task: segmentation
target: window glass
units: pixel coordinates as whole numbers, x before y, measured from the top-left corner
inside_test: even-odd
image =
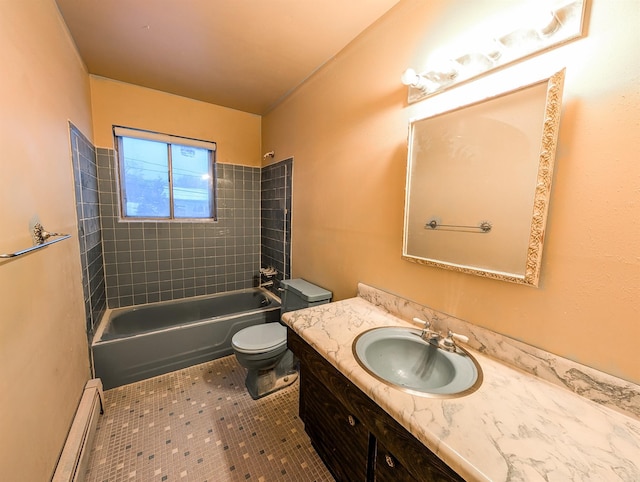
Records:
[[[114,127],[118,145],[120,164],[120,181],[123,218],[184,219],[215,219],[215,181],[214,177],[215,143],[188,139],[126,128]],[[138,135],[141,137],[130,137],[129,134]]]
[[[211,217],[211,186],[212,182],[209,164],[209,151],[206,149],[172,144],[171,151],[173,182],[174,216],[182,218],[190,218]]]
[[[166,144],[147,140],[124,137],[122,141],[123,159],[122,179],[123,183],[123,210],[125,216],[138,217],[170,217],[169,186],[169,163]]]

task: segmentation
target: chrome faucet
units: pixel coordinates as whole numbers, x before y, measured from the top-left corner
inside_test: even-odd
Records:
[[[441,338],[441,334],[438,332],[431,329],[431,321],[424,321],[418,318],[414,318],[413,321],[423,323],[423,328],[419,336],[424,340],[432,344],[438,344]]]
[[[416,317],[412,321],[422,324],[423,328],[419,336],[425,341],[433,345],[443,349],[449,352],[455,352],[459,350],[454,340],[456,340],[467,344],[469,340],[468,336],[457,334],[448,329],[446,337],[439,332],[431,329],[432,322],[426,321]]]
[[[442,338],[439,342],[440,347],[447,351],[452,352],[458,352],[458,347],[454,341],[457,340],[464,343],[468,343],[469,339],[467,336],[455,333],[450,330],[448,330],[446,337]]]

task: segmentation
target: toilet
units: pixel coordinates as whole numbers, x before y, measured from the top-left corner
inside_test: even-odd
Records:
[[[287,347],[287,328],[280,322],[270,322],[251,326],[238,331],[232,338],[232,347],[235,355],[240,365],[247,369],[245,384],[249,393],[253,399],[258,399],[294,383],[298,376],[296,368],[297,362],[293,354]],[[302,279],[281,280],[282,294],[281,313],[328,303],[331,299],[332,293]]]

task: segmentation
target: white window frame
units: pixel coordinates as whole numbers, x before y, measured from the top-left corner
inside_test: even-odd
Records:
[[[168,221],[173,222],[196,221],[200,222],[217,221],[216,159],[217,146],[216,142],[190,138],[119,126],[113,126],[113,132],[116,143],[118,156],[118,186],[120,206],[120,219],[130,221]],[[168,161],[169,209],[169,216],[161,216],[155,217],[126,215],[125,210],[126,199],[123,179],[124,165],[124,151],[122,143],[122,137],[149,140],[166,144]],[[174,199],[172,159],[171,154],[171,148],[174,144],[184,146],[208,149],[209,156],[209,169],[210,217],[175,217],[176,203]]]

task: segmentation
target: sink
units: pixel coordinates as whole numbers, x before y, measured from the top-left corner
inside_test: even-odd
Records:
[[[353,354],[362,368],[377,379],[399,389],[419,396],[453,398],[469,394],[478,389],[482,381],[482,371],[476,360],[464,348],[458,347],[456,352],[448,352],[420,338],[421,330],[407,327],[395,327],[386,326],[371,329],[360,334],[353,342]]]

